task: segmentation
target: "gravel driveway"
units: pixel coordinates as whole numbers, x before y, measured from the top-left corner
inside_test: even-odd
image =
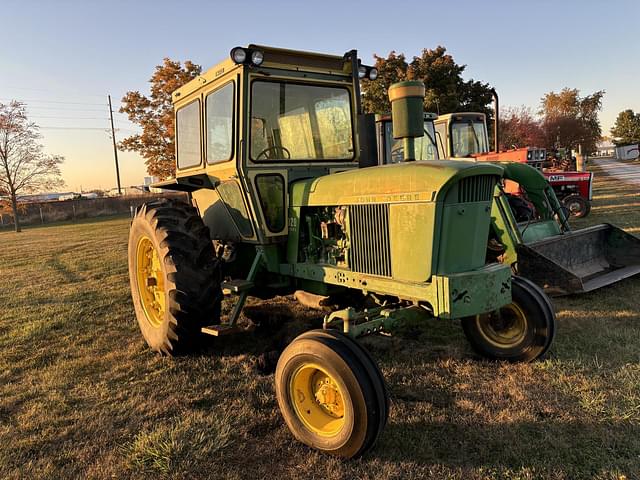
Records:
[[[617,160],[613,158],[590,158],[588,163],[599,166],[607,175],[613,176],[626,183],[636,185],[640,188],[640,164],[636,163],[628,163]]]

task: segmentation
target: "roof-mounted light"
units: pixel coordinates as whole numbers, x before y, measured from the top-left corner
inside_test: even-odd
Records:
[[[249,49],[241,47],[236,47],[231,50],[230,55],[231,59],[237,64],[242,64],[249,65],[258,66],[262,64],[264,60],[264,54],[262,51],[258,50]]]
[[[231,59],[237,64],[241,64],[245,62],[247,58],[247,53],[245,49],[241,47],[236,47],[231,50],[230,55]]]
[[[254,65],[258,66],[262,64],[264,60],[264,56],[263,52],[258,50],[254,50],[251,54],[251,61]]]
[[[378,78],[378,72],[377,68],[370,66],[359,64],[358,69],[358,78],[362,80],[363,79],[367,79],[372,81]]]

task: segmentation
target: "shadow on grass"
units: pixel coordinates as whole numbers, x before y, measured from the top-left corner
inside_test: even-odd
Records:
[[[573,478],[591,476],[604,470],[621,469],[633,478],[640,472],[640,426],[629,423],[618,423],[610,424],[552,421],[466,425],[454,422],[395,422],[388,425],[377,448],[371,453],[371,457],[386,461],[397,462],[413,461],[419,464],[444,464],[451,467],[494,469],[501,468],[528,468],[563,471]]]

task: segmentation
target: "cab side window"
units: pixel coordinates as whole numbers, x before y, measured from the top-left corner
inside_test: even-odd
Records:
[[[200,118],[200,101],[197,100],[181,108],[176,113],[176,128],[177,150],[177,164],[180,169],[196,166],[201,163],[201,141]]]
[[[234,114],[234,85],[232,81],[219,89],[209,94],[206,98],[205,111],[206,109],[206,157],[208,163],[214,163],[226,161],[231,159],[233,155],[233,150],[234,124],[233,120]]]
[[[436,136],[435,140],[437,145],[439,157],[441,159],[446,159],[450,157],[448,153],[448,149],[444,142],[446,142],[448,137],[446,130],[446,123],[440,123],[435,125]]]
[[[284,180],[282,176],[278,174],[261,174],[256,176],[256,184],[259,198],[267,226],[271,232],[280,232],[285,226],[285,209],[284,186]]]

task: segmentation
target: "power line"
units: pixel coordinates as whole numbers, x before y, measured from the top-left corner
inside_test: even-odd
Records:
[[[59,90],[49,89],[24,87],[6,86],[1,87],[4,89],[18,90],[35,91],[52,93],[59,94],[64,93]],[[64,92],[65,94],[72,95],[75,97],[79,96],[86,97],[96,97],[103,98],[103,95],[93,94],[80,94],[73,92]]]
[[[88,120],[109,120],[109,117],[71,117],[57,116],[53,116],[29,115],[29,118],[38,118],[59,119],[67,119]]]
[[[109,128],[107,127],[85,127],[71,126],[67,127],[63,126],[41,126],[37,127],[40,129],[61,130],[97,130],[109,132]]]
[[[111,129],[108,127],[90,127],[72,126],[68,127],[64,126],[39,126],[38,129],[51,130],[84,130],[103,131],[109,133]],[[136,131],[131,129],[121,128],[116,128],[117,131],[124,131],[129,132],[136,133]]]
[[[101,103],[78,102],[58,101],[49,100],[33,99],[22,99],[8,98],[4,97],[0,100],[7,101],[17,101],[26,104],[30,102],[41,103],[66,104],[73,105],[88,105],[107,106],[107,104]]]
[[[74,111],[98,111],[103,112],[105,108],[70,108],[46,106],[35,106],[27,105],[27,108],[29,111],[34,110],[39,110]],[[126,115],[124,113],[114,112],[122,115]]]

